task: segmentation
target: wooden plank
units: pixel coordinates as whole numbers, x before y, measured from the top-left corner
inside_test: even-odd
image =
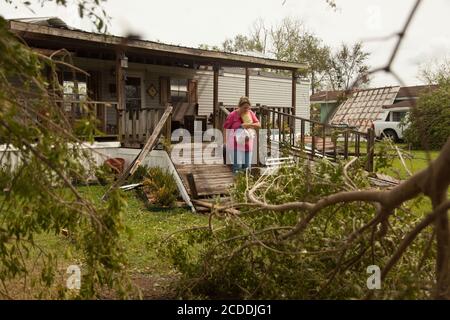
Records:
[[[119,139],[123,142],[128,140],[126,133],[126,121],[125,116],[126,118],[125,105],[125,77],[123,68],[121,66],[121,56],[124,54],[122,50],[117,50],[116,55],[115,71],[116,73],[116,86],[117,102],[118,122],[118,126],[117,130],[118,130]]]
[[[200,174],[195,172],[191,174],[193,174],[197,180],[220,181],[233,181],[233,177],[231,173],[230,174],[226,173],[220,174]]]
[[[249,97],[249,84],[250,80],[249,82],[250,73],[249,68],[245,68],[245,96],[248,97]]]
[[[186,176],[189,187],[190,192],[193,199],[197,199],[198,198],[198,194],[196,184],[194,177],[195,176],[191,173],[187,174]]]
[[[124,172],[116,181],[107,191],[101,199],[106,199],[110,191],[115,188],[119,187],[125,182],[128,177],[132,176],[150,151],[155,147],[158,141],[158,138],[164,126],[166,121],[170,118],[170,114],[172,113],[172,108],[170,105],[166,110],[164,114],[151,136],[150,136],[142,149],[135,159],[128,167]]]
[[[218,117],[219,115],[218,110],[219,104],[218,97],[219,91],[218,93],[219,87],[218,89],[219,79],[219,66],[215,65],[213,68],[213,116],[214,118],[213,123],[215,128],[217,128],[219,124],[218,123],[219,121]]]
[[[233,181],[225,181],[213,183],[208,183],[204,180],[196,180],[196,191],[199,193],[204,192],[210,190],[227,190],[233,183]]]
[[[229,208],[224,209],[221,205],[217,205],[207,202],[208,201],[196,200],[191,201],[196,205],[210,209],[215,209],[219,211],[223,211],[236,215],[241,213],[238,210]]]
[[[292,109],[291,111],[293,115],[296,115],[296,109],[297,91],[296,93],[297,87],[297,75],[296,71],[292,71],[292,78],[291,97],[291,103]]]

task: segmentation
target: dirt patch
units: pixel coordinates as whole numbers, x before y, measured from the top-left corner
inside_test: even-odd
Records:
[[[157,276],[145,274],[137,274],[132,277],[132,279],[135,284],[141,292],[142,298],[146,300],[161,299],[165,300],[170,299],[175,299],[175,292],[172,285],[176,279],[173,277],[169,277]]]
[[[130,298],[133,299],[154,300],[170,300],[176,298],[175,290],[173,288],[174,282],[176,281],[176,277],[174,276],[169,277],[165,276],[148,274],[142,273],[138,273],[131,276],[131,280],[133,284],[140,294],[139,296],[138,292],[131,294]],[[111,300],[118,299],[116,293],[110,290],[105,290],[100,294],[100,299],[105,300]]]

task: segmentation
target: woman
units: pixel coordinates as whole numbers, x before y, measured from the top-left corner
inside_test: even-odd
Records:
[[[261,128],[260,122],[252,110],[250,110],[251,104],[248,97],[241,97],[238,104],[237,109],[229,114],[224,124],[227,154],[233,166],[233,173],[236,174],[237,172],[251,168],[253,145],[253,141],[257,135],[251,133],[252,130]],[[244,135],[248,136],[243,140],[240,138]]]

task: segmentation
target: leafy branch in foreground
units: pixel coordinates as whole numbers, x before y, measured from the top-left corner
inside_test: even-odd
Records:
[[[86,183],[95,171],[95,164],[92,158],[92,151],[84,147],[80,137],[74,135],[70,122],[58,101],[63,93],[56,75],[57,68],[76,71],[70,62],[54,59],[32,51],[7,30],[7,20],[0,17],[0,142],[2,147],[0,178],[2,192],[0,196],[0,297],[14,298],[13,284],[19,282],[27,292],[33,286],[42,288],[37,294],[55,298],[55,291],[59,297],[75,297],[65,288],[65,281],[59,282],[60,269],[66,270],[67,266],[60,265],[56,255],[39,244],[39,238],[45,235],[60,235],[63,229],[69,234],[66,257],[80,265],[82,274],[81,289],[75,296],[87,299],[101,295],[103,288],[112,288],[123,297],[131,290],[125,267],[127,261],[120,235],[125,228],[122,220],[123,200],[119,191],[114,191],[108,201],[103,203],[87,198],[80,192],[75,183]],[[96,127],[95,119],[87,103],[81,105],[84,117],[78,124],[84,140],[91,141]],[[99,1],[82,1],[95,6]],[[55,286],[58,290],[49,292],[48,288]],[[70,248],[74,248],[76,256],[71,255]],[[55,1],[59,4],[66,1]]]
[[[362,298],[375,296],[386,298],[448,298],[448,252],[449,229],[447,212],[450,207],[447,193],[450,182],[450,138],[438,158],[430,164],[428,168],[414,175],[399,185],[389,190],[374,189],[369,186],[367,174],[357,164],[333,166],[325,161],[310,167],[303,163],[293,168],[282,168],[277,175],[263,176],[255,180],[248,176],[242,176],[234,190],[235,201],[240,203],[242,215],[222,217],[220,229],[206,228],[189,231],[190,237],[187,241],[174,237],[171,242],[169,253],[184,277],[180,285],[180,294],[184,296],[259,298]],[[380,265],[383,290],[375,292],[365,288],[367,277],[366,268],[370,265]],[[198,256],[182,249],[187,246],[201,248]],[[422,210],[431,202],[431,213]]]

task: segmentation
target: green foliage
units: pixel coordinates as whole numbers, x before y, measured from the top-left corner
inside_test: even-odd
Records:
[[[331,206],[320,211],[303,232],[281,241],[282,235],[289,231],[307,212],[292,210],[281,212],[244,206],[239,217],[224,217],[219,228],[212,231],[208,228],[189,231],[189,238],[173,239],[168,247],[168,254],[183,276],[179,284],[179,295],[184,298],[281,299],[337,299],[363,298],[369,291],[366,286],[368,276],[367,267],[374,264],[383,267],[396,248],[400,240],[410,226],[420,219],[421,215],[411,214],[410,210],[421,205],[422,199],[417,200],[396,211],[387,234],[383,237],[376,236],[379,230],[374,230],[374,242],[370,232],[346,247],[348,236],[372,219],[376,211],[370,204],[358,203]],[[311,168],[302,163],[295,167],[283,168],[275,175],[269,176],[257,194],[258,198],[272,204],[280,204],[295,201],[315,202],[325,196],[347,189],[347,182],[342,164],[335,166],[327,162],[322,162]],[[402,259],[401,267],[397,267],[382,284],[382,289],[376,292],[376,297],[389,298],[423,298],[428,296],[433,276],[433,266],[429,257],[422,260],[422,252],[431,235],[426,231],[416,241],[414,246]],[[254,178],[241,175],[237,179],[233,194],[235,202],[244,203],[248,201],[245,191],[255,183]],[[348,174],[359,189],[367,188],[369,184],[366,172],[354,163]]]
[[[419,98],[415,107],[409,112],[408,121],[409,122],[404,131],[404,139],[415,149],[440,150],[450,136],[450,79],[441,79],[436,90],[424,93]]]
[[[93,117],[87,117],[78,122],[74,133],[69,121],[56,100],[61,96],[62,89],[57,78],[58,62],[31,50],[8,31],[7,20],[0,16],[0,141],[5,147],[1,162],[15,165],[0,171],[0,183],[3,191],[0,197],[0,268],[0,297],[10,297],[7,284],[20,280],[24,288],[39,286],[44,288],[37,296],[56,287],[60,298],[97,298],[105,288],[114,290],[123,297],[130,288],[125,266],[127,259],[119,235],[123,229],[122,212],[124,204],[122,196],[118,190],[113,190],[107,202],[97,203],[81,194],[72,182],[85,184],[96,168],[89,149],[83,147],[76,133],[92,141],[95,124]],[[81,255],[73,264],[79,264],[82,272],[81,287],[79,291],[70,293],[57,276],[60,272],[55,254],[44,249],[35,241],[36,237],[44,235],[59,235],[63,228],[67,231]],[[104,22],[100,6],[100,0],[80,0],[80,15],[91,18],[99,30],[104,30]],[[67,5],[65,0],[54,0],[57,5]],[[55,297],[53,290],[50,297]],[[17,4],[22,2],[8,1]]]
[[[358,88],[368,84],[370,80],[366,76],[369,70],[369,66],[367,65],[367,61],[370,54],[363,49],[362,43],[356,43],[352,46],[349,46],[343,43],[337,52],[330,56],[327,72],[329,83],[333,90],[350,90],[352,86]]]
[[[222,44],[224,51],[229,52],[243,52],[248,51],[263,52],[264,48],[262,43],[257,39],[251,39],[248,37],[244,35],[236,35],[234,39],[226,39]]]
[[[367,62],[369,54],[364,51],[361,43],[356,43],[350,46],[343,43],[335,52],[316,35],[310,32],[300,20],[287,17],[275,24],[268,27],[262,19],[254,21],[247,34],[238,34],[234,38],[225,40],[222,44],[222,50],[229,52],[259,52],[265,54],[273,54],[276,59],[302,63],[306,66],[304,70],[299,70],[302,76],[307,76],[311,81],[311,89],[313,94],[317,91],[326,88],[336,90],[348,90],[357,78],[356,86],[360,87],[369,83],[369,79],[365,76],[369,69]],[[327,1],[328,5],[335,9],[336,5],[334,1]],[[208,45],[200,45],[204,49],[210,49]],[[217,50],[216,46],[211,49]]]
[[[168,207],[173,206],[178,196],[178,189],[175,181],[172,175],[167,171],[157,167],[148,169],[147,178],[145,178],[143,182],[145,191],[153,196],[154,203],[161,206]]]
[[[138,183],[143,182],[143,180],[149,176],[149,168],[146,166],[141,165],[141,166],[138,167],[135,172],[131,178],[131,183]]]
[[[116,175],[115,174],[110,166],[106,164],[102,164],[101,166],[97,167],[95,171],[95,175],[99,183],[104,186],[110,184],[114,181]]]

